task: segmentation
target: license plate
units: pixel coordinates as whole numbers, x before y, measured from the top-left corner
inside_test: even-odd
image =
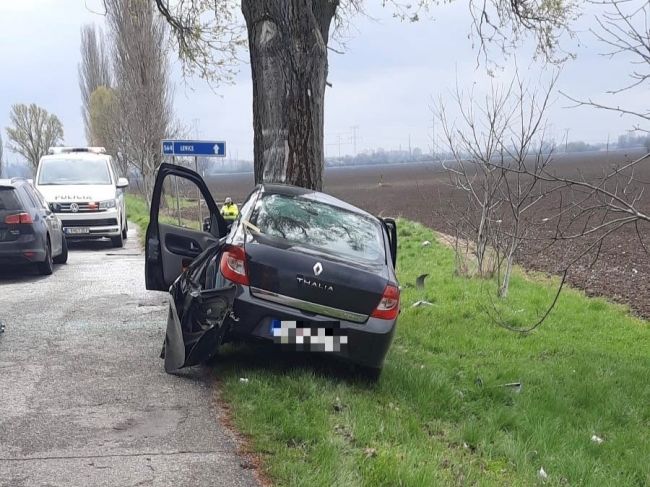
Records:
[[[338,322],[316,322],[312,323],[308,322],[272,319],[270,323],[270,333],[275,343],[301,351],[332,352],[341,352],[341,345],[348,345],[348,337],[340,330],[340,326]]]
[[[69,235],[85,234],[89,234],[91,230],[87,227],[70,227],[65,229],[65,233]]]

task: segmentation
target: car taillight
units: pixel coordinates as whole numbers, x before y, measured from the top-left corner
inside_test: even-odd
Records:
[[[378,305],[371,315],[373,317],[387,320],[396,318],[399,312],[399,303],[400,291],[396,286],[388,284],[385,289],[382,297]]]
[[[32,224],[33,222],[31,215],[27,213],[18,213],[20,214],[9,215],[5,217],[4,224]]]
[[[242,247],[228,245],[223,253],[220,264],[220,269],[225,278],[235,283],[243,285],[249,285],[249,281],[246,262],[246,255],[244,250]]]

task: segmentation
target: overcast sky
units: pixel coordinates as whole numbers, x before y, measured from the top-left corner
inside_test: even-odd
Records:
[[[440,96],[446,98],[457,81],[465,89],[485,90],[489,85],[484,66],[476,67],[476,53],[468,37],[470,22],[466,1],[438,7],[432,11],[433,18],[413,24],[393,20],[391,10],[380,7],[380,0],[367,0],[368,15],[354,19],[344,55],[330,53],[330,83],[326,97],[325,130],[326,154],[337,155],[340,135],[342,154],[352,153],[351,127],[358,126],[358,149],[408,147],[409,135],[413,146],[428,147],[431,130],[431,99]],[[103,24],[104,18],[91,10],[101,11],[99,0],[0,0],[0,126],[5,143],[10,106],[15,103],[36,103],[59,116],[64,125],[66,144],[85,144],[77,74],[81,25],[92,22]],[[197,124],[200,138],[226,140],[232,157],[252,159],[252,93],[249,65],[242,63],[235,85],[218,87],[216,94],[200,80],[190,80],[186,88],[174,74],[176,115],[187,127]],[[558,85],[559,90],[578,96],[607,100],[606,90],[623,86],[631,67],[625,59],[611,60],[598,55],[603,49],[585,29],[594,22],[589,14],[576,27],[581,31],[579,43],[566,43],[577,55],[577,59],[564,66]],[[568,102],[558,96],[549,115],[556,139],[563,140],[566,128],[570,128],[569,140],[605,141],[609,133],[613,139],[631,127],[634,121],[613,114],[585,108],[567,109]],[[550,70],[540,65],[530,65],[531,53],[524,48],[517,56],[524,75],[536,80]],[[650,95],[646,89],[620,95],[617,104],[648,108]],[[512,70],[512,62],[506,62],[501,78],[507,80]]]

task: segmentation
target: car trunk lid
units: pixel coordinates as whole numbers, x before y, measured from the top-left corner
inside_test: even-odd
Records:
[[[384,266],[370,263],[364,264],[343,260],[327,253],[279,242],[275,239],[262,236],[257,236],[245,244],[250,284],[254,295],[320,314],[338,317],[352,321],[365,321],[375,308],[382,296],[388,280]],[[309,306],[310,303],[318,306]]]

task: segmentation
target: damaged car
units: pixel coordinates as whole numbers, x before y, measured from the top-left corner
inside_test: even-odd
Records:
[[[157,174],[151,204],[150,221],[146,234],[146,287],[150,290],[168,291],[170,295],[166,334],[162,354],[166,371],[172,373],[184,367],[201,364],[215,355],[223,342],[246,339],[269,341],[284,349],[329,354],[360,367],[366,376],[378,378],[394,334],[399,311],[400,292],[395,270],[397,251],[397,232],[395,220],[377,217],[324,193],[288,185],[262,184],[255,187],[242,206],[238,219],[230,224],[224,220],[204,180],[194,170],[163,163]],[[210,212],[202,230],[171,224],[161,217],[160,205],[168,178],[179,178],[197,187]]]

